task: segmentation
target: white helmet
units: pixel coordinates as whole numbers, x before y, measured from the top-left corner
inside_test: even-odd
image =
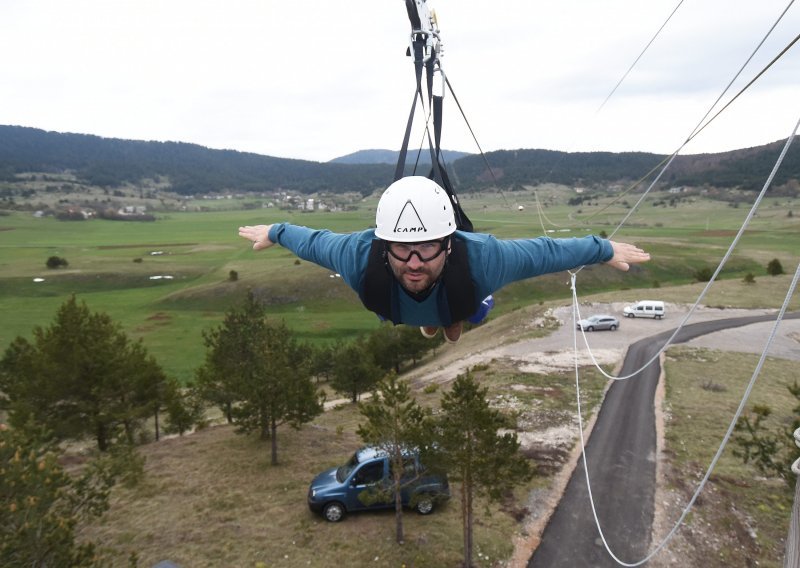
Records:
[[[376,225],[375,236],[388,241],[403,242],[414,242],[435,240],[451,234],[456,230],[456,223],[450,198],[444,189],[435,182],[423,176],[408,176],[395,181],[384,191],[379,202],[376,213]]]

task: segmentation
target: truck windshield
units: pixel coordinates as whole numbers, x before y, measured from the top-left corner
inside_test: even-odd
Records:
[[[342,483],[358,465],[359,463],[357,456],[357,454],[353,454],[349,460],[343,465],[338,468],[336,474],[336,478],[338,482]]]

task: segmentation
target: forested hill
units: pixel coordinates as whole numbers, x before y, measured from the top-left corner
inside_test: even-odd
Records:
[[[652,180],[668,157],[654,154],[637,152],[619,153],[602,152],[570,153],[545,150],[522,149],[510,151],[495,151],[486,156],[500,186],[531,185],[548,182],[574,186],[591,187],[598,184],[635,182],[655,168],[655,172],[647,179]],[[779,141],[767,145],[721,153],[678,156],[660,180],[664,186],[709,186],[750,190],[761,189],[780,154],[786,141]],[[478,188],[492,182],[492,177],[481,156],[467,156],[453,163],[454,176],[467,188]],[[800,177],[800,144],[793,144],[774,179],[774,186],[781,186],[791,182],[796,189]]]
[[[383,164],[358,165],[342,164],[328,164],[311,161],[280,158],[230,150],[214,150],[199,145],[177,142],[140,141],[105,138],[91,135],[49,132],[31,128],[0,125],[0,179],[10,180],[14,173],[74,171],[78,178],[91,185],[109,187],[128,182],[135,183],[142,179],[164,177],[170,180],[173,191],[184,194],[198,194],[228,190],[244,192],[282,189],[301,193],[359,191],[368,193],[391,182],[394,167]]]
[[[386,149],[368,149],[359,151],[333,159],[330,163],[369,164],[384,163],[393,165],[397,163],[400,152]],[[422,152],[417,149],[409,150],[407,154],[407,162],[414,162],[418,160],[420,164],[431,164],[430,152],[427,146]],[[441,153],[446,163],[451,163],[463,157],[470,155],[469,153],[442,149]]]
[[[230,150],[214,150],[189,143],[123,140],[80,134],[60,133],[25,127],[0,125],[0,180],[13,181],[15,174],[30,172],[60,172],[69,170],[88,184],[109,187],[150,178],[168,179],[174,191],[185,195],[225,191],[246,192],[284,190],[301,193],[357,191],[365,195],[390,184],[395,166],[390,163],[324,163],[267,156]],[[588,187],[630,182],[638,179],[660,163],[666,156],[639,152],[621,153],[600,152],[570,153],[545,150],[521,149],[491,152],[486,155],[498,184],[504,188],[549,182]],[[783,142],[776,142],[768,145],[723,153],[679,156],[662,179],[664,185],[735,187],[752,190],[761,188],[780,152]],[[460,191],[479,190],[494,183],[481,155],[467,155],[448,162],[453,181]],[[795,143],[775,178],[776,187],[800,178],[800,147]],[[428,173],[425,165],[421,174]]]

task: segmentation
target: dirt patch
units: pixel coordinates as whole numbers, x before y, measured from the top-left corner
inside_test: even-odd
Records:
[[[688,518],[669,542],[647,565],[656,568],[663,568],[675,566],[702,566],[706,568],[730,568],[732,557],[738,559],[736,566],[754,567],[759,565],[759,549],[756,530],[747,515],[737,508],[734,495],[728,491],[712,476],[696,502]],[[700,471],[677,471],[666,462],[657,504],[661,514],[655,515],[653,531],[653,545],[660,543],[677,521],[696,488],[692,483],[704,474]]]
[[[172,316],[164,312],[158,312],[147,318],[146,317],[147,321],[160,321],[171,320]]]
[[[172,316],[164,312],[158,312],[145,319],[149,324],[140,325],[134,328],[135,333],[147,333],[156,330],[157,328],[166,326],[170,324],[172,320]]]

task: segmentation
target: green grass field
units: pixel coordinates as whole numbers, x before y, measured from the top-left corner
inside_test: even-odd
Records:
[[[269,466],[268,444],[254,437],[236,436],[230,426],[221,426],[142,447],[147,469],[146,482],[135,488],[115,488],[112,510],[100,520],[83,525],[81,536],[100,544],[100,551],[116,566],[123,566],[134,551],[142,565],[151,566],[166,557],[182,566],[408,566],[457,566],[463,555],[459,484],[452,484],[453,498],[427,517],[408,511],[404,515],[405,543],[401,546],[394,541],[394,511],[349,514],[342,523],[329,523],[309,511],[305,502],[309,482],[318,472],[344,462],[361,443],[355,429],[365,420],[354,404],[346,404],[321,415],[298,431],[282,426],[278,436],[280,465]],[[474,372],[476,378],[488,387],[490,400],[505,399],[507,415],[517,423],[534,419],[542,428],[571,425],[575,396],[574,378],[570,372],[545,374],[521,373],[512,367],[494,363]],[[529,491],[546,487],[552,482],[553,471],[539,471],[532,481],[519,487],[499,504],[479,499],[475,506],[474,550],[476,567],[500,566],[513,553],[512,535],[520,533],[519,519],[526,509]],[[582,395],[586,417],[598,409],[605,383],[593,368],[587,371]],[[423,407],[438,408],[444,388],[415,390],[414,396]]]
[[[251,289],[267,302],[271,314],[282,318],[303,339],[319,342],[354,336],[379,324],[340,280],[278,248],[255,253],[235,235],[238,225],[285,221],[342,232],[372,225],[375,199],[366,199],[356,211],[337,213],[303,213],[262,209],[159,214],[156,223],[130,223],[105,221],[63,222],[16,213],[0,217],[0,349],[18,335],[28,336],[36,325],[48,325],[58,307],[71,293],[86,301],[92,310],[108,312],[133,338],[140,338],[169,373],[187,381],[203,359],[202,331],[218,324],[225,310]],[[401,548],[393,543],[393,513],[353,516],[340,525],[330,525],[310,513],[304,504],[308,482],[315,473],[345,458],[360,443],[354,431],[361,419],[352,404],[322,415],[301,430],[280,429],[280,467],[268,466],[267,447],[253,438],[235,436],[230,427],[212,428],[195,435],[143,446],[148,472],[145,484],[135,489],[117,488],[109,515],[83,529],[82,536],[98,541],[118,566],[126,565],[132,551],[148,566],[168,557],[184,565],[298,566],[371,565],[454,566],[461,553],[460,513],[456,499],[430,517],[407,516],[407,542]],[[696,269],[716,267],[748,211],[721,202],[702,199],[663,208],[645,204],[614,237],[618,240],[636,242],[654,254],[649,264],[624,275],[607,267],[590,267],[578,273],[578,293],[595,301],[626,301],[656,294],[667,302],[692,303],[704,285],[693,282]],[[726,357],[679,347],[670,349],[666,367],[671,420],[667,427],[667,444],[676,468],[696,472],[714,450],[742,377],[732,371],[752,368],[753,356]],[[786,214],[800,204],[782,199],[767,199],[704,304],[714,306],[779,307],[791,276],[768,277],[764,267],[777,257],[787,272],[794,272],[800,249],[800,219]],[[540,221],[533,192],[464,196],[463,203],[477,230],[511,238],[542,235],[567,237],[612,230],[628,210],[615,204],[595,216],[607,203],[567,207],[554,191],[538,191],[547,219]],[[522,376],[492,363],[480,376],[492,396],[516,397],[522,409],[510,411],[519,424],[532,418],[571,421],[575,403],[571,376]],[[788,513],[789,500],[783,490],[762,484],[738,485],[756,474],[726,455],[715,480],[758,525],[762,565],[771,565]],[[500,293],[490,324],[475,331],[498,337],[551,305],[568,303],[570,293],[565,273],[514,284]],[[510,536],[520,530],[516,515],[527,506],[529,491],[546,487],[553,481],[544,472],[502,505],[481,505],[475,537],[478,566],[495,566],[508,558],[512,548]],[[785,384],[792,379],[793,363],[776,362],[765,371],[774,379],[753,400],[774,405],[785,416]],[[597,409],[604,380],[587,381],[585,416]],[[44,261],[53,254],[68,259],[69,267],[48,271]],[[435,404],[442,389],[416,392],[423,404]],[[695,378],[701,374],[704,382],[724,383],[725,390],[704,390]],[[733,522],[724,512],[727,502],[708,521]],[[755,275],[754,285],[741,282],[747,271]],[[560,396],[533,396],[546,389]],[[800,297],[795,295],[791,308],[800,309]],[[238,271],[238,281],[229,281],[229,271]],[[689,524],[702,522],[700,515],[692,515]],[[711,505],[706,503],[703,514],[712,515]]]
[[[34,327],[49,325],[58,307],[71,293],[86,301],[91,310],[108,312],[133,338],[140,338],[167,371],[185,382],[203,358],[202,330],[218,324],[225,310],[251,289],[269,305],[269,313],[283,318],[301,339],[317,342],[351,337],[378,326],[378,319],[362,308],[354,292],[324,269],[297,260],[287,251],[278,248],[255,253],[236,235],[237,226],[285,221],[336,231],[353,231],[373,225],[376,198],[367,198],[354,211],[331,213],[260,209],[158,214],[155,222],[144,223],[109,221],[64,222],[17,212],[0,217],[0,308],[3,314],[0,342],[2,350],[18,335],[29,337]],[[643,204],[613,238],[638,243],[653,254],[652,262],[625,275],[604,267],[589,267],[579,274],[579,291],[586,293],[690,284],[697,269],[716,267],[747,213],[747,206],[733,207],[718,201],[698,199],[667,207]],[[564,189],[545,188],[534,191],[462,196],[464,207],[477,229],[504,238],[537,236],[570,237],[605,231],[608,235],[629,210],[606,199],[576,207],[565,206]],[[800,215],[787,215],[799,203],[777,198],[765,200],[720,278],[740,280],[748,271],[761,278],[770,259],[779,258],[788,272],[795,268],[800,248]],[[495,316],[541,301],[570,297],[565,273],[513,284],[498,294]],[[51,271],[44,266],[49,256],[66,258],[70,266]],[[238,281],[228,281],[231,270],[238,272]],[[543,205],[543,217],[537,214],[537,198]]]
[[[668,486],[678,492],[683,506],[710,464],[757,364],[758,357],[754,355],[676,346],[669,349],[666,359],[666,445],[665,450],[677,475],[668,479]],[[794,490],[781,480],[764,478],[752,464],[747,465],[732,453],[736,446],[732,441],[724,451],[705,490],[681,532],[688,535],[707,526],[720,537],[702,542],[704,565],[714,567],[752,565],[754,559],[759,566],[782,566],[783,549],[792,509]],[[765,423],[768,430],[788,428],[795,414],[793,408],[797,403],[786,388],[797,381],[797,361],[768,358],[759,376],[747,405],[748,410],[757,404],[769,406],[774,412]],[[749,539],[740,539],[735,548],[722,544],[748,524],[756,527],[750,547],[738,548]],[[670,527],[678,519],[669,518]]]

